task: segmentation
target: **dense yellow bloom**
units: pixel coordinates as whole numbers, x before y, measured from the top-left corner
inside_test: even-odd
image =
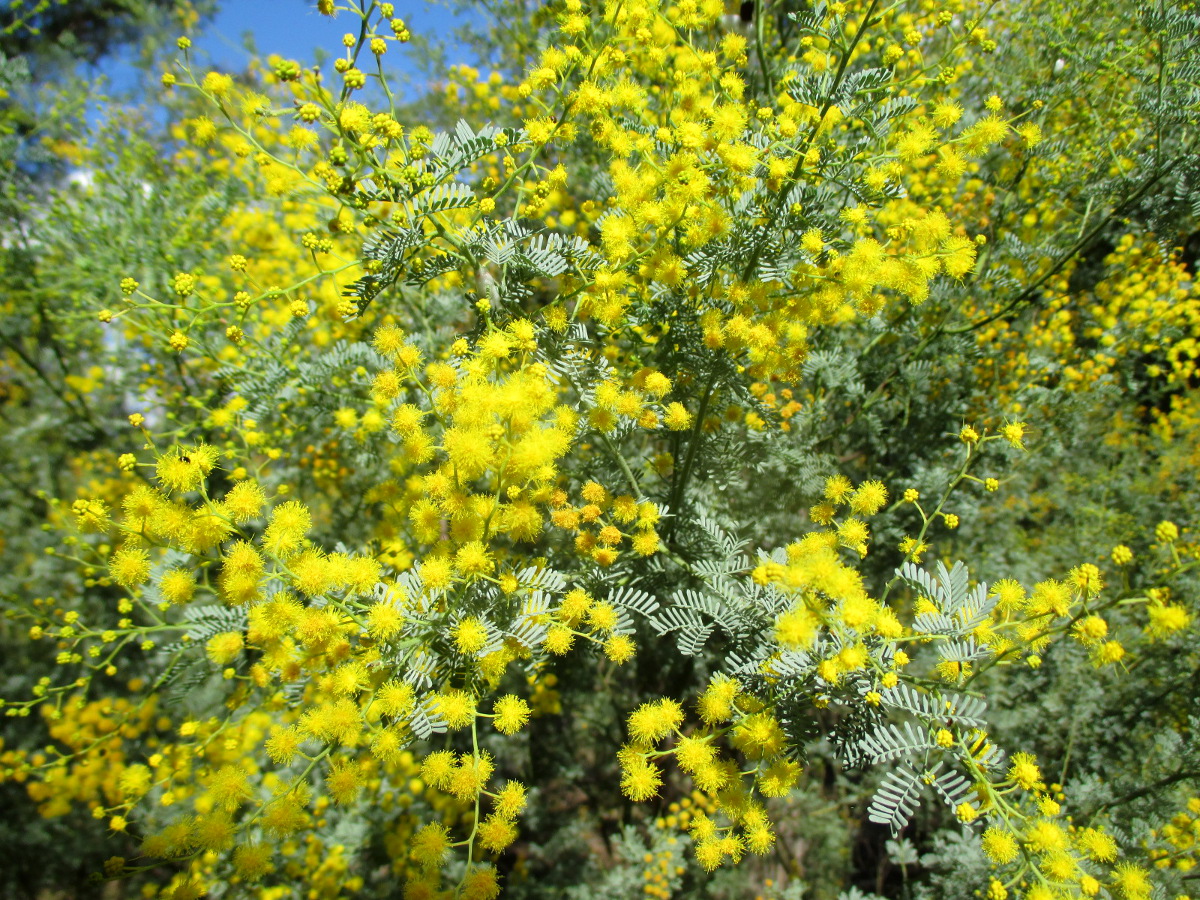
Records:
[[[343,805],[351,803],[357,796],[362,786],[362,775],[357,764],[351,761],[338,759],[333,762],[326,776],[326,784],[335,802]]]
[[[453,635],[456,647],[461,652],[468,655],[478,653],[488,642],[488,633],[486,627],[476,618],[470,617],[464,619],[454,626]]]
[[[524,785],[516,781],[509,781],[497,794],[495,801],[495,812],[497,816],[510,819],[514,818],[520,814],[525,806],[527,798]]]
[[[664,698],[657,701],[643,704],[629,716],[628,725],[630,736],[639,745],[654,744],[678,728],[683,720],[683,712],[681,707],[674,699]]]
[[[1135,864],[1126,862],[1118,864],[1114,871],[1114,880],[1117,888],[1126,900],[1143,900],[1150,895],[1151,887],[1147,872]]]
[[[459,800],[472,800],[483,790],[494,768],[490,755],[486,751],[478,755],[462,755],[457,764],[450,772],[446,789]]]
[[[1146,484],[1191,484],[1198,321],[1184,256],[1151,249],[1069,170],[1129,177],[1143,141],[1137,122],[1106,136],[1079,119],[1109,114],[1093,104],[989,98],[969,92],[1005,70],[957,48],[988,51],[980,9],[902,4],[864,18],[852,4],[829,3],[815,24],[781,34],[767,15],[755,41],[716,0],[671,3],[563,1],[539,13],[527,46],[539,49],[489,77],[469,66],[453,68],[432,104],[435,117],[464,123],[442,136],[387,102],[388,91],[345,99],[409,31],[391,3],[366,4],[362,18],[325,0],[318,11],[351,17],[336,80],[290,60],[269,60],[250,89],[220,72],[197,76],[220,111],[183,108],[170,164],[230,201],[218,249],[179,231],[191,270],[140,274],[103,289],[105,338],[136,350],[115,394],[81,330],[80,368],[54,402],[108,415],[134,390],[144,410],[55,475],[72,494],[49,512],[48,528],[72,520],[84,532],[51,549],[73,570],[68,590],[29,588],[32,619],[19,625],[64,674],[2,705],[47,732],[0,748],[0,777],[21,784],[47,817],[85,806],[113,830],[147,835],[140,852],[177,859],[160,893],[183,898],[274,873],[317,898],[365,890],[378,876],[363,871],[330,829],[362,817],[406,896],[493,898],[499,876],[479,856],[516,841],[526,786],[488,784],[512,760],[488,755],[567,729],[598,773],[604,770],[604,728],[593,727],[592,674],[625,697],[629,743],[616,752],[621,794],[634,802],[662,795],[662,824],[647,818],[644,894],[663,898],[687,875],[675,867],[677,828],[690,832],[701,869],[775,846],[765,798],[781,810],[800,777],[807,723],[858,726],[905,711],[941,759],[979,781],[954,814],[983,824],[989,900],[1104,891],[1145,900],[1151,865],[1181,870],[1183,823],[1141,841],[1150,855],[1114,868],[1115,840],[1071,821],[1041,766],[1018,752],[1001,772],[983,724],[977,732],[954,720],[960,693],[1002,686],[1007,663],[1039,667],[1039,685],[1084,651],[1107,679],[1140,662],[1147,643],[1181,637],[1194,618],[1173,571],[1196,555],[1187,527],[1135,520],[1146,487],[1130,475],[1120,517],[1096,524],[1097,556],[1065,573],[1045,565],[1069,521],[1048,481],[1061,460],[1061,397],[1103,400],[1112,453],[1153,457]],[[949,611],[941,593],[864,564],[873,533],[914,563],[990,546],[995,524],[1036,523],[995,550],[1044,579],[1029,591],[1009,578],[993,583],[994,608],[954,614],[981,657],[975,669],[925,629]],[[189,719],[161,701],[155,669],[166,658],[215,664],[223,696]],[[674,651],[653,629],[694,619],[712,624],[718,655],[679,668],[647,654]],[[45,390],[7,356],[1,405],[22,422]],[[806,95],[871,68],[862,106]],[[994,14],[1020,47],[1045,37],[1032,12]],[[1101,266],[1077,267],[1089,228],[1120,243]],[[1029,413],[1047,453],[1018,470]],[[1041,140],[1095,140],[1075,161]],[[675,696],[645,698],[646,673],[680,689]],[[536,820],[550,826],[557,808],[538,790]],[[196,88],[186,60],[166,82]],[[1128,85],[1116,70],[1102,78],[1114,98]]]
[[[618,755],[622,771],[621,790],[628,798],[637,802],[645,801],[656,795],[662,783],[661,771],[656,766],[635,750],[625,747]]]
[[[244,647],[243,635],[239,632],[224,632],[211,637],[206,645],[207,656],[215,663],[219,665],[228,664],[240,654]]]
[[[1014,836],[1009,832],[993,827],[987,829],[982,836],[982,846],[985,854],[993,861],[1000,864],[1006,864],[1015,860],[1019,852],[1018,844]]]
[[[610,636],[603,645],[603,651],[607,658],[619,665],[631,660],[636,652],[636,646],[633,640],[626,634]]]
[[[447,828],[439,824],[429,824],[422,827],[414,837],[411,850],[412,856],[423,868],[430,869],[439,867],[450,846],[450,840]]]
[[[495,568],[494,563],[484,544],[479,541],[470,541],[462,546],[456,553],[454,561],[455,568],[461,575],[468,576],[490,574]]]
[[[445,721],[450,728],[456,729],[466,727],[475,719],[475,700],[465,692],[460,690],[453,690],[437,695],[435,699],[437,711]]]
[[[1149,605],[1147,612],[1149,621],[1146,627],[1147,634],[1155,638],[1162,638],[1187,628],[1191,622],[1192,616],[1185,607],[1175,604]]]
[[[210,793],[217,804],[225,809],[233,810],[250,799],[252,792],[246,773],[241,767],[233,765],[227,765],[222,767],[213,775],[208,787]]]
[[[707,723],[711,724],[726,721],[733,717],[734,709],[734,701],[741,688],[736,680],[723,675],[716,675],[699,699],[698,708],[702,719]]]
[[[262,488],[257,481],[247,479],[237,484],[227,493],[222,502],[225,508],[235,522],[243,522],[257,517],[266,501]]]
[[[517,836],[517,829],[511,820],[500,816],[492,816],[482,822],[479,828],[479,835],[481,844],[484,849],[494,852],[499,852],[514,842]]]
[[[861,483],[849,500],[851,510],[858,514],[870,516],[879,512],[888,501],[888,493],[886,488],[880,481],[869,481]]]
[[[307,507],[297,501],[287,501],[275,507],[270,514],[269,522],[262,539],[264,548],[269,552],[276,555],[285,555],[298,547],[311,526],[311,515]]]
[[[1032,755],[1023,752],[1014,754],[1007,774],[1011,780],[1025,790],[1032,790],[1041,780],[1042,776],[1035,759]]]
[[[179,493],[191,491],[198,489],[219,460],[216,448],[203,444],[189,448],[176,448],[162,455],[156,462],[156,477],[168,492]]]
[[[1110,835],[1093,828],[1084,828],[1076,837],[1076,841],[1082,851],[1095,860],[1102,862],[1111,862],[1116,859],[1118,851],[1115,839]]]
[[[691,413],[680,403],[676,402],[672,402],[667,406],[664,417],[664,424],[671,430],[677,431],[686,429],[691,426],[693,418]]]
[[[160,592],[164,600],[173,604],[181,604],[189,602],[195,594],[196,586],[194,575],[186,569],[172,569],[163,573],[159,586]]]
[[[530,709],[528,703],[514,695],[509,694],[502,697],[497,700],[494,707],[494,721],[496,729],[505,734],[512,734],[524,727],[530,716]]]
[[[803,602],[777,617],[775,628],[775,638],[785,647],[800,649],[807,649],[815,641],[821,620]]]
[[[115,552],[109,560],[109,570],[115,582],[124,587],[133,587],[146,581],[150,574],[150,561],[149,554],[146,550],[136,547],[126,547]]]

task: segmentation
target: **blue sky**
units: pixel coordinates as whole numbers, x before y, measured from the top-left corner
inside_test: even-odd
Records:
[[[196,43],[198,48],[210,54],[214,62],[224,67],[239,68],[250,58],[244,49],[243,36],[249,31],[261,54],[275,53],[305,61],[311,58],[314,48],[321,47],[331,54],[338,52],[342,35],[349,31],[358,32],[357,20],[346,12],[332,19],[317,13],[314,0],[222,0],[218,15],[203,30]],[[395,2],[396,14],[404,19],[414,33],[447,36],[458,22],[447,8],[424,2]],[[398,63],[402,54],[394,44],[388,55],[388,62]]]
[[[220,0],[218,14],[193,35],[192,56],[198,72],[210,67],[232,72],[242,70],[252,57],[246,49],[246,35],[250,36],[261,58],[274,53],[310,66],[315,60],[314,51],[319,47],[329,58],[341,52],[341,37],[348,31],[358,32],[358,19],[347,12],[331,19],[317,13],[315,0]],[[448,42],[448,62],[471,62],[464,51],[455,52],[451,36],[454,28],[464,20],[452,14],[448,8],[421,0],[401,0],[394,4],[397,15],[405,20],[412,33]],[[404,46],[392,42],[384,60],[387,70],[414,78],[419,74]],[[128,65],[119,59],[102,64],[101,68],[119,88],[132,75]]]

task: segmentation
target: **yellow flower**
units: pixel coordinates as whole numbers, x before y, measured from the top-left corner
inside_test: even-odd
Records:
[[[626,635],[615,635],[608,638],[603,645],[603,651],[607,658],[619,665],[625,663],[635,655],[636,647],[632,639]]]
[[[497,730],[505,734],[513,734],[520,730],[528,721],[530,714],[530,709],[528,703],[512,694],[508,694],[498,699],[494,707],[494,724]]]
[[[486,646],[488,639],[487,629],[479,619],[474,617],[469,617],[460,621],[452,630],[455,645],[459,652],[468,655],[474,655]]]
[[[241,632],[222,632],[209,639],[206,645],[206,652],[210,660],[219,665],[224,665],[230,662],[238,656],[244,647],[244,639]]]
[[[434,696],[437,711],[451,729],[459,729],[471,724],[475,717],[475,700],[463,690],[452,690]]]
[[[858,514],[872,516],[879,512],[888,501],[888,493],[886,487],[880,481],[868,481],[862,483],[850,498],[849,502],[851,510]]]
[[[992,861],[997,864],[1003,865],[1013,861],[1019,853],[1019,847],[1014,836],[1010,832],[994,827],[986,829],[982,837],[982,847],[985,854]]]
[[[146,550],[135,547],[126,547],[114,552],[109,561],[109,570],[115,582],[124,587],[131,588],[146,581],[149,577],[150,571],[150,561],[149,554]]]
[[[1025,790],[1032,790],[1041,781],[1042,775],[1034,757],[1027,753],[1019,752],[1013,755],[1011,764],[1008,770],[1008,777],[1015,783]]]
[[[678,431],[685,430],[690,427],[693,419],[692,415],[680,402],[672,402],[666,407],[663,418],[663,422],[669,430]]]
[[[495,814],[501,817],[511,819],[519,815],[526,805],[526,791],[524,785],[516,781],[509,781],[497,794],[495,800]]]
[[[1191,614],[1184,606],[1173,604],[1163,604],[1159,605],[1150,605],[1147,610],[1149,620],[1145,630],[1148,635],[1156,639],[1160,639],[1173,633],[1186,629],[1191,622]]]
[[[220,806],[231,811],[250,799],[253,792],[248,782],[246,772],[240,765],[224,765],[212,777],[208,787],[215,802]]]
[[[1027,426],[1023,423],[1018,422],[1007,424],[1001,427],[1001,435],[1016,449],[1024,449],[1023,439]]]
[[[411,855],[422,867],[428,870],[440,867],[445,856],[449,850],[450,844],[449,832],[445,825],[437,824],[427,824],[420,829],[412,839],[411,848]]]
[[[489,574],[494,570],[495,565],[485,545],[479,541],[470,541],[463,545],[456,554],[454,562],[455,568],[460,574],[468,577]]]
[[[671,698],[664,698],[657,701],[643,704],[629,716],[628,725],[631,737],[638,745],[650,745],[656,743],[679,727],[683,720],[682,707]]]
[[[621,790],[628,798],[637,802],[645,801],[656,795],[662,783],[661,771],[656,766],[639,753],[629,748],[624,748],[618,754],[622,772]]]

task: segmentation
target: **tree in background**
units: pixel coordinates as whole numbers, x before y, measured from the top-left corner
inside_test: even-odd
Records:
[[[12,0],[0,13],[0,53],[8,57],[25,56],[34,57],[48,67],[76,61],[94,64],[124,47],[172,25],[179,28],[181,15],[194,25],[205,15],[210,15],[214,7],[212,3],[199,4],[177,0]]]

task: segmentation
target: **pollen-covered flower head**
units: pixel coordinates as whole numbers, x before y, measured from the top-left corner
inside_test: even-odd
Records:
[[[629,716],[628,724],[630,736],[639,745],[652,745],[665,737],[681,725],[683,720],[683,711],[678,702],[670,698],[663,698],[657,701],[642,704],[638,709]]]
[[[190,448],[176,447],[161,455],[156,462],[155,470],[158,481],[169,493],[183,493],[198,489],[215,466],[219,458],[217,449],[204,443]]]
[[[1016,784],[1025,790],[1033,790],[1041,780],[1042,776],[1040,769],[1036,763],[1036,759],[1030,754],[1022,752],[1014,753],[1008,772],[1008,777]]]
[[[881,481],[867,481],[859,485],[849,500],[851,510],[858,514],[869,516],[875,515],[885,506],[888,500],[888,491]]]

